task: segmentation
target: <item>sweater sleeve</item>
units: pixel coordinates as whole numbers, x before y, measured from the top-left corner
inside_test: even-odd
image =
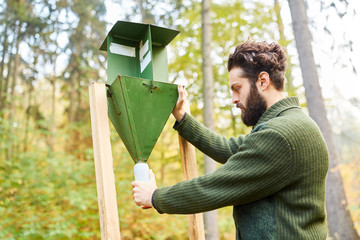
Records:
[[[180,122],[173,127],[177,130],[180,135],[192,144],[201,151],[216,161],[220,163],[225,163],[233,154],[237,152],[245,137],[245,135],[241,135],[238,139],[233,137],[229,139],[215,133],[203,125],[190,115],[186,114],[185,118],[180,121]]]
[[[223,165],[214,172],[194,179],[181,182],[173,186],[158,189],[154,194],[153,198],[154,206],[159,213],[182,214],[190,214],[208,211],[226,206],[244,204],[258,200],[275,193],[289,184],[292,168],[292,148],[286,139],[279,133],[273,130],[267,129],[262,130],[262,131],[250,134],[239,148],[239,152],[235,154]]]

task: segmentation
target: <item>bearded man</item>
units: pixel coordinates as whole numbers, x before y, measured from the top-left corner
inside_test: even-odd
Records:
[[[240,109],[243,123],[254,128],[249,134],[227,139],[209,130],[186,112],[184,107],[187,101],[187,92],[179,85],[179,99],[173,111],[176,121],[174,128],[184,138],[204,153],[223,165],[214,172],[191,180],[181,182],[176,185],[157,189],[154,174],[150,171],[150,182],[132,182],[134,200],[138,206],[153,207],[160,213],[177,214],[193,214],[212,210],[227,206],[233,206],[233,217],[235,222],[237,239],[326,239],[327,233],[325,206],[325,180],[328,167],[328,151],[322,135],[318,127],[312,119],[301,110],[297,96],[285,98],[283,92],[286,67],[286,57],[281,45],[274,43],[248,41],[238,45],[228,59],[229,83],[232,93],[232,102]]]

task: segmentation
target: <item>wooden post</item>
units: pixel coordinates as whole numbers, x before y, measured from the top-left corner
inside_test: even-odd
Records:
[[[197,165],[196,158],[195,147],[179,135],[179,141],[181,161],[182,165],[183,177],[184,180],[187,180],[198,177]],[[205,236],[203,218],[203,213],[188,215],[188,224],[189,240],[205,240]],[[187,112],[190,113],[190,109],[188,106]]]
[[[93,82],[89,87],[90,109],[91,116],[92,134],[94,154],[95,168],[99,211],[101,234],[101,240],[121,240],[120,232],[119,219],[118,215],[114,173],[113,168],[113,162],[110,139],[110,132],[107,107],[106,91],[105,84]]]

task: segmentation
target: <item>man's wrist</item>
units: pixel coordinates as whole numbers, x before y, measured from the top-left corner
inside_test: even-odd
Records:
[[[184,116],[186,112],[185,111],[181,111],[183,112],[180,112],[175,115],[174,116],[176,120],[176,121],[180,122],[181,120]]]
[[[178,128],[176,127],[179,126],[186,117],[187,113],[185,112],[180,120],[175,122],[174,126],[173,127],[174,129]]]

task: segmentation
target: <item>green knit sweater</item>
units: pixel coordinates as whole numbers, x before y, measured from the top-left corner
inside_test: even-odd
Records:
[[[288,240],[297,239],[326,239],[327,233],[325,206],[325,180],[328,167],[328,154],[326,144],[318,127],[312,119],[302,111],[296,97],[282,99],[269,108],[262,116],[249,134],[234,138],[227,139],[212,132],[188,114],[175,128],[179,134],[193,144],[197,148],[223,165],[214,172],[191,180],[181,182],[173,186],[158,189],[153,195],[153,204],[159,213],[180,214],[190,214],[208,211],[227,206],[234,206],[233,215],[236,227],[237,239],[284,239]]]

